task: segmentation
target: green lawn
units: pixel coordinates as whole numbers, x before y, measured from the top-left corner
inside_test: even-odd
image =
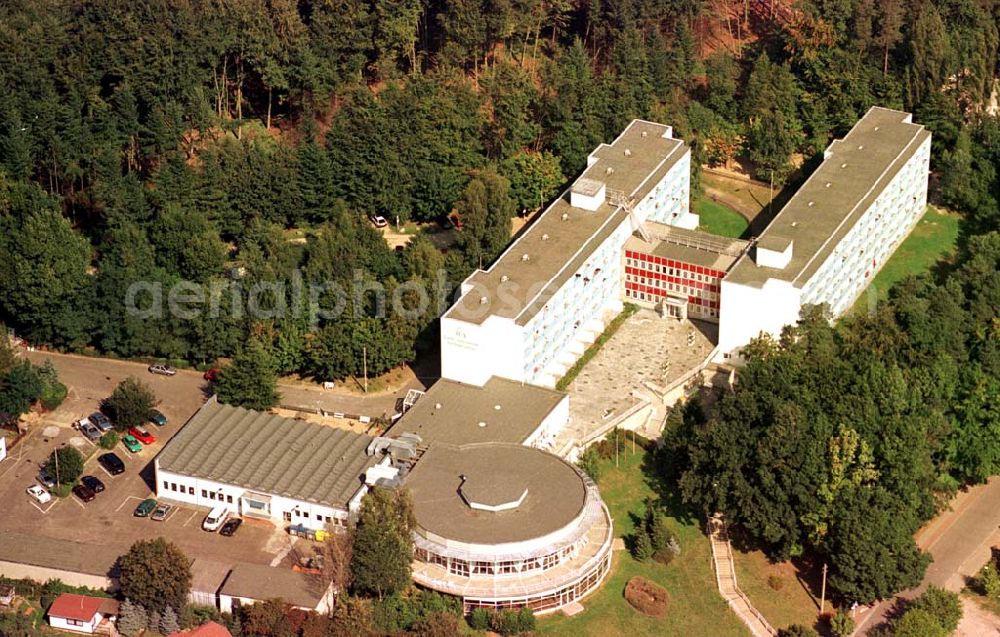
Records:
[[[692,208],[700,217],[699,229],[709,233],[732,238],[740,238],[746,231],[749,225],[744,217],[729,207],[702,197],[693,200]]]
[[[871,282],[869,289],[874,291],[879,299],[884,299],[892,285],[910,275],[915,275],[927,271],[938,262],[949,259],[954,253],[960,229],[961,218],[956,215],[943,213],[929,206],[927,211],[911,233],[901,244]],[[867,291],[861,294],[855,304],[854,311],[864,311],[867,307],[869,295]]]
[[[808,589],[804,581],[812,581],[819,575],[814,573],[804,573],[790,562],[772,563],[760,550],[745,552],[734,548],[734,561],[736,568],[738,585],[751,601],[755,608],[762,613],[775,628],[785,628],[792,624],[814,626],[818,618],[820,601],[818,594],[814,596]],[[780,587],[776,591],[769,583],[769,577],[775,578]],[[828,598],[826,605],[827,612],[831,611],[831,603]]]
[[[718,594],[711,562],[711,549],[697,518],[691,518],[669,493],[664,493],[670,500],[666,502],[670,515],[667,522],[681,543],[681,554],[668,566],[637,562],[625,551],[616,552],[611,571],[600,589],[581,601],[585,610],[573,618],[557,614],[539,619],[537,634],[607,637],[621,635],[640,637],[644,635],[747,635],[748,631]],[[620,459],[622,465],[616,469],[614,459],[602,463],[601,492],[614,520],[616,537],[631,534],[633,525],[629,514],[641,514],[645,497],[654,495],[658,484],[644,476],[642,469],[644,454],[640,446],[634,456],[630,444]],[[668,610],[662,618],[647,617],[632,609],[623,598],[626,582],[634,575],[643,576],[664,586],[670,594]]]

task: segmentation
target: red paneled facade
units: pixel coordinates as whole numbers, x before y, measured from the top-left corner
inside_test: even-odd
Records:
[[[631,250],[625,250],[625,295],[628,300],[653,304],[668,295],[687,298],[689,317],[718,322],[720,298],[720,283],[726,272],[712,268]]]

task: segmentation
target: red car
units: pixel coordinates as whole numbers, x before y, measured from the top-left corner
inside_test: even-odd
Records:
[[[149,445],[156,442],[156,437],[147,430],[141,427],[130,427],[128,433],[145,445]]]
[[[203,375],[204,380],[209,381],[214,381],[219,373],[219,368],[213,367],[206,371]]]

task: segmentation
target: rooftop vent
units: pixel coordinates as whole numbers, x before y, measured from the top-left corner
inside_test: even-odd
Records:
[[[502,275],[501,278],[501,282],[506,282],[509,280],[509,276],[505,275]]]
[[[543,241],[547,241],[549,239],[549,235],[546,233],[544,233],[541,238],[542,238]]]
[[[879,126],[875,126],[874,129],[874,131],[878,131],[879,130]]]
[[[487,427],[486,422],[482,421],[481,421],[478,423],[478,427],[483,428]]]
[[[864,146],[863,145],[859,145],[858,148],[858,150],[863,150]]]
[[[483,305],[487,304],[488,300],[489,299],[485,296],[481,296],[480,299],[480,304]]]
[[[791,224],[792,227],[797,227],[797,221],[792,221]],[[811,201],[810,204],[811,206]]]
[[[498,411],[502,408],[500,404],[496,404],[494,407],[494,409]]]
[[[847,163],[845,162],[846,163],[842,163],[840,167],[843,169],[847,167]]]
[[[613,167],[609,166],[608,166],[605,171],[607,175],[610,175],[614,173],[614,171]]]
[[[831,182],[826,182],[825,185],[826,189],[827,188],[831,187]]]
[[[640,136],[644,138],[647,137],[648,133],[647,131],[642,131]]]
[[[569,216],[568,213],[563,213],[561,216],[561,220],[564,221],[568,220]]]
[[[442,408],[442,404],[438,402],[439,403],[435,403],[435,409],[440,409]]]
[[[813,207],[815,203],[814,201],[809,201],[807,205],[809,206],[807,207]]]
[[[522,255],[521,260],[522,262],[526,262],[530,261],[530,256],[526,253]]]
[[[632,154],[630,149],[626,148],[624,151],[624,156],[627,157],[631,157]]]

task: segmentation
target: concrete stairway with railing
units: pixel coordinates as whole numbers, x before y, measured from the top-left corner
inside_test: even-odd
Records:
[[[773,637],[778,633],[754,606],[738,586],[732,551],[723,515],[718,513],[708,519],[708,528],[712,551],[714,569],[720,594],[726,600],[730,607],[747,626],[755,637]]]

